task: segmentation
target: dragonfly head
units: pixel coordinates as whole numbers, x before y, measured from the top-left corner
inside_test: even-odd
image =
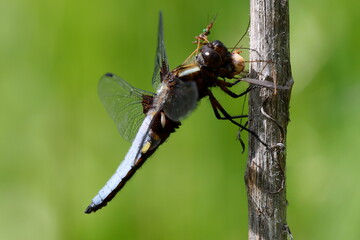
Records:
[[[205,44],[200,50],[200,52],[196,57],[197,60],[200,65],[209,67],[210,68],[217,68],[221,65],[222,61],[222,58],[220,54],[214,49],[212,45],[208,44]]]
[[[245,64],[244,58],[243,58],[237,53],[230,53],[223,43],[218,40],[205,44],[200,50],[200,53],[196,57],[197,62],[200,66],[205,67],[209,69],[220,77],[231,78],[243,71]]]

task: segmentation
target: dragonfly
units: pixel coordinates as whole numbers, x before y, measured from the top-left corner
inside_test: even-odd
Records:
[[[242,72],[245,66],[245,61],[238,51],[229,51],[221,41],[217,40],[211,42],[207,39],[213,24],[213,20],[202,33],[196,37],[197,48],[183,64],[170,71],[164,43],[162,12],[159,12],[158,38],[152,84],[157,93],[145,91],[134,87],[118,76],[112,73],[106,73],[100,80],[98,86],[98,94],[103,105],[117,126],[119,133],[127,140],[133,142],[125,157],[112,176],[94,198],[86,209],[85,213],[95,212],[108,204],[124,186],[135,173],[144,163],[173,132],[180,127],[181,121],[193,111],[202,98],[209,97],[216,118],[229,121],[256,136],[254,132],[239,123],[234,119],[247,117],[246,115],[232,116],[222,107],[211,91],[211,87],[218,87],[234,99],[242,96],[252,89],[250,87],[239,95],[228,89],[241,81],[234,77]],[[232,82],[226,81],[226,79],[236,79]]]

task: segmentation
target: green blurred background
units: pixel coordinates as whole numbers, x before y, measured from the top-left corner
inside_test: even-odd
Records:
[[[216,120],[207,99],[203,100],[197,109],[146,164],[116,198],[105,209],[87,216],[83,211],[97,192],[114,172],[130,145],[121,138],[97,97],[97,84],[101,75],[110,71],[118,74],[137,87],[150,90],[156,43],[158,11],[163,9],[166,46],[171,67],[181,63],[194,48],[193,37],[201,31],[214,14],[219,14],[210,39],[220,39],[228,46],[233,46],[245,30],[250,16],[248,1],[117,1],[113,0],[91,1],[0,0],[0,239],[247,239],[247,202],[243,178],[247,154],[241,154],[240,144],[235,140],[237,128],[229,123]],[[358,1],[314,1],[304,0],[290,2],[292,70],[295,82],[291,102],[291,121],[288,128],[287,173],[288,223],[296,239],[360,239],[360,204],[359,175],[360,91],[359,72],[360,60],[358,46],[360,41]],[[243,101],[230,99],[216,91],[225,106],[236,111]]]

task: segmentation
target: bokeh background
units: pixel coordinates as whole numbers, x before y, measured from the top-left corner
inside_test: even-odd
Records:
[[[247,202],[243,178],[247,155],[242,153],[236,138],[237,128],[229,123],[216,120],[207,99],[202,100],[197,109],[143,167],[117,197],[105,208],[95,214],[87,215],[82,213],[93,197],[113,173],[131,144],[121,138],[97,97],[97,84],[101,75],[110,71],[118,74],[137,87],[150,90],[156,42],[158,11],[163,10],[166,47],[171,68],[181,63],[194,48],[193,39],[206,25],[213,15],[218,14],[210,39],[220,39],[228,46],[233,46],[246,29],[249,17],[249,5],[247,1],[118,1],[114,0],[92,1],[0,0],[0,239],[247,239]],[[360,173],[359,141],[360,127],[360,60],[358,46],[360,41],[358,1],[315,0],[290,1],[292,70],[295,82],[291,102],[291,121],[288,128],[287,173],[288,222],[295,239],[360,239]],[[240,111],[242,100],[233,100],[215,91],[225,106],[235,111]],[[248,38],[241,43],[246,47]]]

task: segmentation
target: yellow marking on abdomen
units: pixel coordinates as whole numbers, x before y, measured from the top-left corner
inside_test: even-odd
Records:
[[[146,142],[141,150],[141,153],[144,154],[149,150],[151,146],[151,142],[147,142],[147,144]]]

